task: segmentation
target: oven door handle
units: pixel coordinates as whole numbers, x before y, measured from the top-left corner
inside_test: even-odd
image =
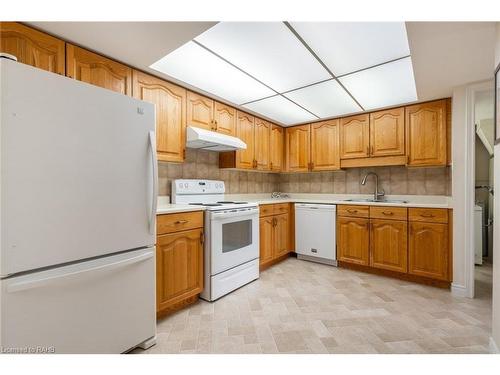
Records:
[[[221,220],[229,218],[244,217],[251,217],[256,216],[258,219],[258,208],[254,209],[231,212],[215,212],[211,213],[211,219],[217,220]]]

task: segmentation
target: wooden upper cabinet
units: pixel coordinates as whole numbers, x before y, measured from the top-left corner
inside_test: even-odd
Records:
[[[270,142],[271,124],[268,122],[259,118],[255,118],[255,130],[254,134],[255,140],[254,142],[255,146],[255,167],[260,170],[270,170]]]
[[[446,110],[446,99],[409,106],[405,108],[406,117],[407,137],[407,148],[409,156],[408,165],[413,166],[444,166],[447,162],[447,133]]]
[[[158,160],[173,162],[183,162],[185,155],[186,121],[186,91],[185,89],[162,80],[144,73],[133,70],[133,89],[134,97],[151,103],[155,104],[156,116],[156,135]]]
[[[310,125],[300,125],[302,126],[297,126],[286,128],[285,133],[286,161],[286,165],[287,171],[293,172],[308,171],[310,166],[310,151],[309,147],[310,143]]]
[[[340,169],[339,131],[339,120],[335,119],[311,124],[311,169],[315,171],[330,170]]]
[[[284,142],[284,128],[277,125],[273,124],[271,125],[270,140],[270,170],[279,172],[283,170],[283,164]]]
[[[240,150],[236,151],[236,168],[247,169],[253,169],[255,165],[255,161],[254,157],[255,153],[255,147],[254,140],[255,142],[254,129],[254,117],[250,115],[243,112],[237,111],[237,127],[236,136],[246,143],[247,147],[245,150]]]
[[[0,52],[7,53],[16,56],[18,61],[38,68],[63,75],[65,74],[65,42],[49,35],[31,28],[15,22],[0,22]]]
[[[337,217],[337,248],[338,260],[346,262],[361,265],[369,265],[369,219],[346,217]]]
[[[200,228],[163,235],[157,236],[156,259],[156,276],[157,311],[161,311],[170,306],[200,293],[203,289],[203,253],[202,236],[203,230]]]
[[[205,129],[210,130],[215,130],[214,117],[214,101],[204,96],[194,93],[190,91],[187,91],[187,125]]]
[[[66,48],[66,75],[77,80],[92,84],[104,88],[127,95],[132,95],[132,68],[84,49],[67,43]]]
[[[215,130],[220,133],[228,135],[235,136],[236,132],[236,111],[233,107],[214,101],[214,120]]]
[[[410,222],[408,273],[412,274],[440,280],[449,281],[449,249],[448,224],[414,222]]]
[[[370,234],[370,266],[393,271],[407,273],[407,221],[388,220],[376,219],[371,219],[370,226],[371,227]]]
[[[340,119],[340,158],[343,159],[362,158],[369,157],[369,148],[370,144],[369,133],[369,114],[363,114],[361,115],[353,116]]]
[[[370,157],[389,156],[394,156],[405,155],[405,143],[404,108],[398,108],[370,113]]]

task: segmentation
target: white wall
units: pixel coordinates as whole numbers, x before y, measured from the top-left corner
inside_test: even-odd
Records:
[[[494,199],[494,248],[493,252],[497,254],[493,259],[493,300],[492,323],[492,335],[491,346],[492,351],[498,351],[500,347],[500,256],[497,255],[500,254],[500,199]],[[495,62],[493,69],[500,63],[500,22],[497,22],[496,29]],[[494,162],[496,171],[500,171],[500,144],[494,146],[494,152],[496,156]],[[494,186],[498,188],[500,187],[500,173],[495,173],[494,178]]]

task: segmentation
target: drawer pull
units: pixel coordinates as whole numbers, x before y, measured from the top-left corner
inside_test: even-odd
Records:
[[[179,221],[175,221],[174,224],[178,225],[180,224],[184,224],[188,222],[188,220],[177,220]]]
[[[382,214],[390,216],[395,214],[391,211],[382,211]]]
[[[435,217],[435,215],[431,214],[422,214],[419,216],[427,218],[431,218]]]
[[[356,213],[359,211],[355,209],[348,209],[346,210],[350,213]]]

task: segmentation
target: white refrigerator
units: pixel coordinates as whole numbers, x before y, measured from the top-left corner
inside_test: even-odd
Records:
[[[137,346],[153,345],[156,332],[155,313],[155,225],[157,186],[157,173],[154,106],[129,97],[9,60],[0,58],[0,106],[1,111],[0,144],[0,286],[0,350],[5,353],[53,352],[58,353],[120,353]]]

